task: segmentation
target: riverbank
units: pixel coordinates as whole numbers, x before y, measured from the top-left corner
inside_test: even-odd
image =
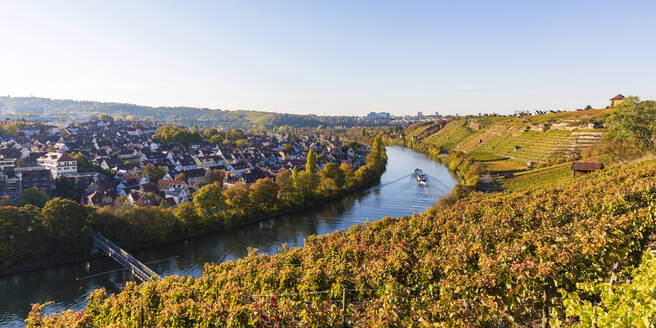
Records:
[[[290,248],[303,247],[308,236],[321,235],[348,229],[353,226],[388,216],[401,217],[423,212],[449,193],[457,181],[444,165],[409,149],[391,146],[387,148],[388,164],[379,184],[303,211],[262,221],[225,232],[219,232],[134,251],[133,255],[163,276],[177,275],[191,277],[201,277],[206,263],[214,264],[246,257],[252,248],[263,254],[276,254],[286,245]],[[121,268],[106,256],[88,261],[18,274],[0,279],[0,295],[8,295],[4,308],[5,316],[0,313],[0,327],[23,327],[31,303],[55,302],[46,307],[45,311],[49,313],[70,309],[81,310],[86,304],[86,298],[93,290],[103,287],[112,292],[120,292],[123,282],[120,272],[110,272]],[[430,179],[427,185],[420,185],[409,175],[418,166],[435,179]]]
[[[31,205],[20,207],[0,207],[1,211],[17,225],[10,241],[1,241],[0,248],[12,249],[15,253],[5,253],[0,260],[3,273],[24,271],[64,262],[88,259],[91,252],[90,235],[92,231],[98,231],[125,249],[132,250],[189,238],[219,231],[227,231],[273,217],[298,212],[328,201],[368,188],[378,183],[386,169],[387,154],[379,136],[366,157],[366,164],[353,171],[350,165],[327,163],[319,172],[316,157],[312,149],[308,153],[306,170],[298,171],[295,166],[293,171],[281,170],[274,181],[268,178],[259,179],[251,186],[239,182],[226,189],[216,183],[203,186],[194,193],[193,202],[184,202],[174,209],[163,207],[144,207],[134,206],[127,201],[117,202],[112,207],[96,208],[82,205],[70,200],[56,198],[47,202],[41,210]]]
[[[291,215],[312,209],[320,205],[337,201],[343,198],[369,189],[375,187],[380,183],[380,176],[378,181],[372,185],[350,190],[338,196],[329,197],[320,201],[316,201],[297,209],[277,213],[241,221],[239,225],[234,225],[229,229],[217,229],[171,239],[164,241],[125,249],[132,252],[171,244],[186,240],[223,232],[227,232],[259,223],[265,221]],[[0,271],[0,278],[16,274],[68,265],[92,260],[105,257],[104,253],[99,255],[59,257],[55,258],[38,260],[33,262],[29,261],[18,264],[18,266],[8,270]]]

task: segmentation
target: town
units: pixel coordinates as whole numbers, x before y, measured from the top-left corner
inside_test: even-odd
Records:
[[[91,206],[111,206],[119,196],[133,204],[141,206],[163,206],[175,207],[181,203],[192,199],[192,195],[201,185],[216,182],[227,188],[239,182],[250,185],[262,178],[274,179],[280,170],[305,169],[307,153],[312,148],[317,156],[319,169],[329,162],[338,164],[345,163],[356,169],[364,165],[366,156],[370,150],[368,146],[354,142],[342,142],[338,137],[328,138],[312,135],[296,136],[284,133],[264,135],[247,133],[241,130],[221,131],[213,129],[203,138],[197,133],[181,127],[172,127],[149,121],[115,120],[107,116],[82,122],[57,125],[29,122],[3,121],[2,126],[5,135],[0,137],[0,195],[4,204],[26,203],[30,193],[37,189],[49,197],[69,198]],[[192,136],[189,140],[171,137],[165,133]]]

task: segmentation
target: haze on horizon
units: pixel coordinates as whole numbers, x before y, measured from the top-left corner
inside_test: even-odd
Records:
[[[352,115],[381,110],[395,114],[434,113],[508,113],[518,110],[583,108],[587,104],[602,108],[615,93],[656,99],[656,67],[653,63],[656,3],[649,1],[531,1],[403,2],[300,1],[218,2],[105,2],[4,1],[0,3],[0,95],[122,102],[156,106],[187,106],[335,115]]]

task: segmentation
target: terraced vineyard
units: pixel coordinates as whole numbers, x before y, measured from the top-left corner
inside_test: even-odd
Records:
[[[457,120],[459,121],[454,121],[446,125],[445,127],[434,134],[422,140],[422,142],[428,143],[442,148],[450,150],[468,138],[471,138],[482,133],[481,131],[474,130],[467,125],[467,121],[463,120]]]
[[[531,161],[538,163],[546,162],[549,158],[556,155],[565,156],[574,152],[598,143],[603,135],[604,131],[578,131],[555,130],[545,132],[531,131],[527,131],[516,134],[512,134],[508,133],[499,135],[495,138],[476,149],[476,153],[488,153],[520,160],[528,162]]]
[[[496,119],[492,125],[485,129],[475,137],[471,137],[464,140],[453,148],[453,150],[467,152],[474,150],[484,144],[495,138],[500,135],[504,134],[511,128],[507,121],[507,118]]]

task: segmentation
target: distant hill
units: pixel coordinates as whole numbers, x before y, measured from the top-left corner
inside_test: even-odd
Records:
[[[136,118],[143,119],[169,122],[174,124],[208,126],[219,126],[229,128],[248,128],[258,126],[272,127],[287,125],[294,127],[315,127],[320,125],[329,126],[382,125],[382,123],[363,121],[354,116],[332,116],[302,115],[241,110],[231,111],[216,109],[188,107],[154,107],[120,103],[66,100],[31,97],[0,97],[0,111],[4,114],[13,112],[18,113],[25,113],[59,115],[96,115],[102,113],[123,117],[130,115]]]

